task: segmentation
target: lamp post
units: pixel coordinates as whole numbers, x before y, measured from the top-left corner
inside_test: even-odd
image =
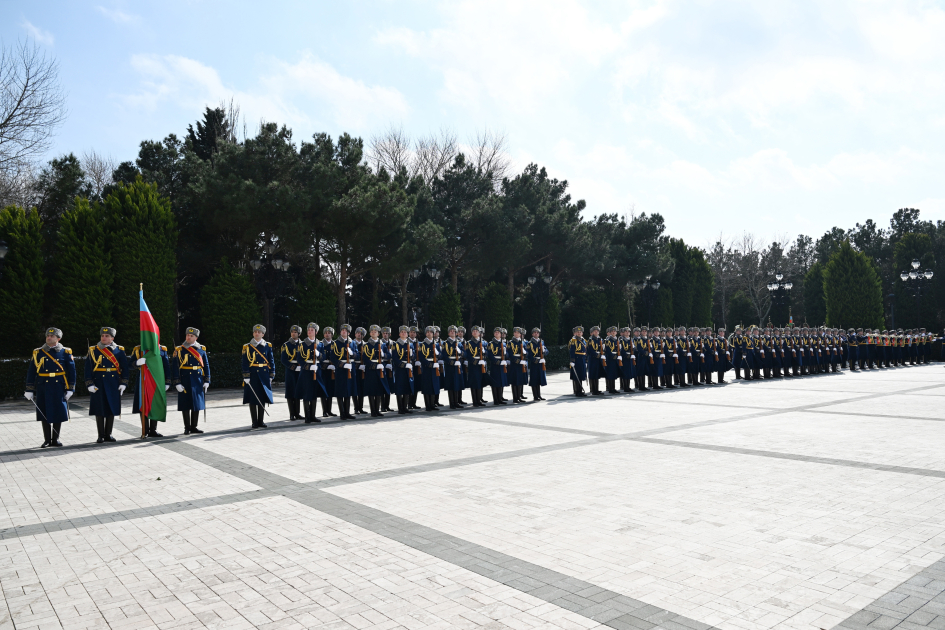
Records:
[[[549,275],[544,275],[544,265],[537,265],[535,268],[538,276],[530,276],[527,280],[530,286],[532,286],[535,298],[539,306],[540,314],[540,326],[543,326],[544,316],[544,307],[549,296],[550,288],[550,284],[553,278]],[[540,278],[541,282],[537,282]]]
[[[912,269],[908,271],[904,271],[900,274],[900,278],[908,290],[911,291],[916,300],[916,328],[920,328],[922,290],[926,286],[926,282],[931,280],[933,276],[933,271],[929,269],[924,270],[920,270],[921,263],[918,259],[914,259],[911,264]]]
[[[286,274],[291,265],[290,261],[279,258],[273,258],[278,246],[272,243],[262,246],[260,257],[249,261],[253,269],[257,287],[264,296],[264,312],[263,316],[269,341],[272,342],[273,334],[274,299],[281,293],[284,286]]]
[[[782,273],[776,272],[774,281],[768,283],[767,288],[771,294],[772,304],[779,307],[789,304],[790,299],[789,294],[793,286],[793,282],[782,282],[784,277]]]
[[[649,326],[652,315],[652,306],[655,299],[656,293],[660,286],[660,281],[652,279],[652,276],[646,276],[645,280],[637,285],[645,304],[647,308],[647,326]]]

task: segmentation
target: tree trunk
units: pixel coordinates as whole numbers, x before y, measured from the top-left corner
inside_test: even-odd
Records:
[[[339,267],[338,302],[338,326],[340,331],[340,326],[346,323],[346,298],[347,268],[345,264],[341,263]]]

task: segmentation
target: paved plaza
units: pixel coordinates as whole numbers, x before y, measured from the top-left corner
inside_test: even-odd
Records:
[[[61,449],[37,449],[43,435],[28,402],[0,405],[0,630],[40,628],[324,628],[329,629],[504,628],[732,629],[945,628],[945,372],[942,364],[575,400],[566,373],[551,375],[546,402],[503,407],[308,425],[288,421],[285,402],[275,404],[268,430],[248,431],[249,415],[235,390],[211,392],[204,435],[184,437],[178,413],[159,428],[168,438],[144,441],[126,395],[126,415],[114,425],[118,443],[98,445],[85,400],[74,398]]]

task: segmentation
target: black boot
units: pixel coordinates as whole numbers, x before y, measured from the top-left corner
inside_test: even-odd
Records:
[[[44,437],[44,441],[40,448],[46,448],[51,445],[52,437],[52,431],[50,423],[45,421],[41,421]]]
[[[363,396],[355,396],[354,401],[355,415],[365,415],[368,413],[363,410],[364,405],[364,401],[365,397]]]
[[[331,411],[332,407],[332,398],[326,396],[326,397],[321,398],[322,408],[322,417],[333,417],[337,415]],[[315,411],[314,406],[314,399],[311,404],[312,404],[312,410],[313,416]]]
[[[381,405],[380,412],[388,412],[392,411],[390,407],[391,394],[384,394],[381,398]]]
[[[292,399],[287,399],[287,403],[289,408],[289,421],[293,421],[297,419],[295,411],[295,404],[294,406],[295,401]]]
[[[409,405],[408,409],[418,410],[420,408],[416,403],[418,395],[418,391],[416,391],[410,395],[409,400]]]
[[[108,415],[110,416],[105,416],[105,425],[104,438],[106,442],[117,442],[116,438],[112,437],[112,433],[114,422],[114,416]]]
[[[256,405],[250,404],[249,409],[251,417],[251,428],[256,429],[258,425],[257,409]],[[190,435],[189,418],[185,418],[185,423],[187,429],[185,433]]]
[[[105,442],[105,420],[103,416],[99,416],[95,416],[96,420],[96,424],[98,436],[96,442],[100,444]],[[186,411],[185,414],[185,429],[187,425],[186,418]]]
[[[536,385],[531,387],[533,394],[533,401],[541,401],[545,400],[541,395],[540,390],[540,386]]]
[[[383,396],[375,396],[375,410],[377,415],[374,417],[384,417],[384,414],[382,412],[382,408]]]
[[[203,434],[203,431],[197,428],[200,412],[195,410],[191,412],[191,416],[190,429],[191,433],[196,434]]]
[[[188,411],[181,411],[184,425],[184,435],[190,435],[190,417]]]
[[[305,409],[305,423],[321,423],[321,420],[317,417],[316,406],[316,402],[314,399],[310,401],[303,401],[302,403]],[[326,398],[322,399],[323,403],[323,411],[325,411],[324,406],[324,400],[331,400]]]
[[[147,437],[152,437],[156,438],[163,437],[163,435],[157,432],[157,426],[158,420],[150,419],[148,427]]]
[[[62,426],[59,422],[55,424],[51,424],[50,430],[51,432],[50,446],[58,447],[62,447],[62,444],[59,440],[59,438]]]

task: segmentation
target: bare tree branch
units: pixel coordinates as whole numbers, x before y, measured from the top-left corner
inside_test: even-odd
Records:
[[[458,152],[458,144],[457,137],[453,131],[447,128],[443,128],[437,133],[432,133],[428,136],[416,139],[414,165],[412,176],[419,175],[429,185],[438,176],[450,166]]]
[[[103,192],[106,187],[113,182],[112,174],[117,167],[116,161],[110,156],[105,156],[98,154],[94,149],[86,152],[82,155],[81,162],[82,167],[86,174],[86,178],[92,186],[92,192],[96,198],[101,198]]]
[[[511,168],[511,159],[508,154],[507,134],[492,131],[488,129],[483,129],[470,138],[470,162],[484,172],[490,173],[495,187],[497,187],[508,174]]]
[[[373,135],[370,140],[367,155],[368,160],[377,173],[383,167],[392,177],[398,174],[403,167],[409,172],[413,171],[414,161],[409,140],[402,127],[391,126],[382,133]]]
[[[0,48],[0,171],[17,173],[24,163],[33,160],[45,152],[50,146],[54,131],[63,121],[66,115],[64,94],[59,81],[59,66],[57,61],[46,57],[39,47],[26,40],[13,46]]]

